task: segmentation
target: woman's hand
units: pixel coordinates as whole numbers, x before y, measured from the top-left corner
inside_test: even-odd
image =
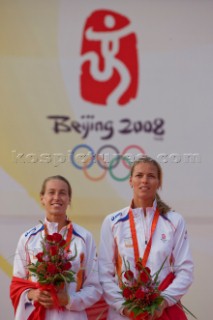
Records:
[[[50,292],[41,290],[39,289],[30,289],[28,292],[27,296],[29,300],[32,300],[34,302],[39,302],[42,306],[46,308],[50,308],[53,307],[53,300],[51,296]]]
[[[143,319],[150,320],[155,320],[157,319],[162,315],[165,308],[168,307],[168,303],[164,300],[160,305],[158,309],[159,310],[156,310],[153,316],[148,316],[147,318],[147,316]],[[126,308],[124,308],[122,312],[122,314],[128,318],[130,318],[130,311]],[[143,314],[141,314],[141,318],[143,318]]]
[[[168,307],[168,303],[164,300],[163,301],[160,305],[158,309],[159,310],[156,310],[153,316],[148,319],[149,320],[155,320],[157,319],[162,315],[165,308]]]
[[[69,302],[69,297],[66,290],[60,290],[57,294],[59,305],[60,306],[62,307],[67,305]]]
[[[129,318],[130,316],[130,311],[126,308],[124,308],[122,312],[123,315]]]
[[[52,308],[54,304],[54,302],[50,292],[41,290],[39,289],[32,289],[28,291],[28,296],[27,294],[28,299],[33,301],[34,302],[36,301],[40,303],[43,307],[48,308]],[[57,292],[57,295],[59,306],[66,306],[69,302],[69,297],[66,291],[65,290],[61,290]]]

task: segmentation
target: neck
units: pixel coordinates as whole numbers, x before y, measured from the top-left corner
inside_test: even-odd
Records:
[[[68,220],[62,222],[58,222],[58,232],[60,232],[60,231],[63,227],[67,225],[68,222],[66,221]]]
[[[134,208],[143,208],[144,210],[145,212],[147,207],[152,207],[153,205],[154,199],[149,199],[133,198],[133,203],[132,201],[133,207]]]
[[[58,232],[65,226],[66,226],[68,222],[66,221],[68,221],[66,216],[62,218],[61,216],[60,219],[56,216],[52,216],[50,217],[46,217],[46,219],[50,222],[58,223]]]

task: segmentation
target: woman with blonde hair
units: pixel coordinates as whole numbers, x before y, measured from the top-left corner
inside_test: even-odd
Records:
[[[136,278],[138,271],[136,267],[139,260],[142,261],[143,268],[148,267],[152,274],[156,273],[161,267],[165,260],[164,266],[159,274],[159,281],[165,285],[161,286],[163,300],[158,309],[155,310],[154,315],[143,318],[142,314],[140,319],[154,319],[168,320],[166,319],[182,320],[187,319],[182,309],[177,304],[181,297],[185,294],[192,283],[193,279],[193,263],[190,251],[189,244],[185,222],[183,218],[179,213],[172,211],[170,207],[159,198],[158,191],[162,184],[162,169],[158,162],[147,156],[143,156],[135,161],[131,168],[129,182],[133,192],[133,198],[130,206],[108,215],[104,220],[101,230],[101,236],[99,254],[99,267],[100,279],[104,293],[105,300],[109,306],[108,320],[117,320],[126,318],[132,318],[130,310],[123,304],[125,300],[120,293],[121,289],[119,285],[121,279],[125,282],[124,276],[125,272],[125,260]],[[170,277],[172,270],[173,278]]]

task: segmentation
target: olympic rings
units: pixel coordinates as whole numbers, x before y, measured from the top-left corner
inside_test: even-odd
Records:
[[[74,160],[74,156],[77,150],[81,149],[79,148],[84,148],[88,149],[91,153],[93,157],[91,157],[91,161],[88,165],[87,168],[90,168],[92,165],[94,161],[94,159],[93,161],[95,155],[94,151],[89,145],[85,144],[80,144],[76,146],[75,146],[70,155],[70,159],[73,165],[78,169],[82,170],[82,167],[77,164],[76,163]],[[81,153],[80,156],[82,155]]]
[[[122,156],[126,154],[127,150],[132,149],[130,148],[134,148],[137,149],[145,155],[145,152],[140,146],[136,145],[129,145],[131,146],[127,146],[123,151]],[[129,169],[131,165],[130,163],[130,166],[127,166],[125,161],[124,161],[122,157],[122,161],[125,167]]]
[[[130,174],[130,172],[128,172],[128,173],[125,177],[121,178],[116,177],[113,173],[112,171],[113,165],[112,165],[115,160],[118,160],[115,158],[111,160],[109,166],[109,172],[112,178],[114,178],[114,180],[122,182],[123,181],[127,180],[129,178]],[[131,167],[131,164],[128,158],[127,158],[123,156],[120,157],[119,154],[117,157],[118,159],[121,158],[123,162],[125,158],[125,162],[126,160]]]
[[[102,180],[105,176],[107,172],[106,167],[102,167],[105,169],[101,175],[97,177],[92,177],[88,174],[87,169],[88,168],[86,164],[86,162],[90,161],[90,159],[88,159],[88,160],[87,159],[84,166],[83,164],[83,172],[88,179],[93,181],[97,181]],[[101,161],[103,161],[104,164],[106,165],[106,164],[103,159],[98,155],[97,154],[98,159],[100,157]]]
[[[119,151],[115,146],[108,144],[109,145],[104,145],[98,149],[97,154],[97,155],[101,155],[101,151],[106,148],[110,148],[115,151],[115,154],[116,156],[119,155]],[[118,165],[119,161],[119,157],[117,162],[116,160],[114,167],[113,165],[113,169],[114,168]],[[103,167],[101,163],[100,164],[98,158],[97,161],[100,167],[101,166],[102,168],[106,168],[104,167]]]
[[[86,144],[80,144],[75,146],[72,150],[70,154],[70,160],[74,167],[78,169],[83,171],[85,177],[92,181],[99,181],[103,179],[106,175],[108,169],[110,175],[113,179],[117,181],[122,182],[128,179],[130,174],[129,172],[123,177],[119,177],[113,173],[113,169],[114,169],[118,166],[121,162],[125,168],[130,169],[131,163],[135,160],[138,155],[145,154],[145,151],[140,146],[136,145],[130,145],[124,148],[123,152],[119,154],[119,150],[114,145],[108,144],[104,145],[98,149],[96,154],[93,148]],[[96,163],[101,169],[102,167],[103,171],[99,176],[92,177],[89,173],[89,169]],[[104,153],[102,150],[111,148],[115,153],[109,154],[111,153]],[[131,149],[135,149],[140,152],[139,154],[129,153],[126,152]],[[110,156],[112,154],[113,158],[107,161],[103,158],[107,155]],[[86,149],[86,152],[82,153],[76,153],[81,149]],[[82,165],[76,162],[77,159],[81,161]]]

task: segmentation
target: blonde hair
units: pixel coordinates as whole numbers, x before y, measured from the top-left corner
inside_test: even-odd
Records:
[[[157,171],[158,178],[160,183],[160,187],[162,187],[162,169],[160,165],[157,161],[150,157],[146,155],[142,156],[133,162],[130,172],[130,176],[132,176],[135,168],[138,164],[143,163],[148,163],[152,164],[156,167]],[[165,214],[172,209],[169,207],[166,203],[162,201],[158,193],[156,193],[157,208],[161,214]]]

